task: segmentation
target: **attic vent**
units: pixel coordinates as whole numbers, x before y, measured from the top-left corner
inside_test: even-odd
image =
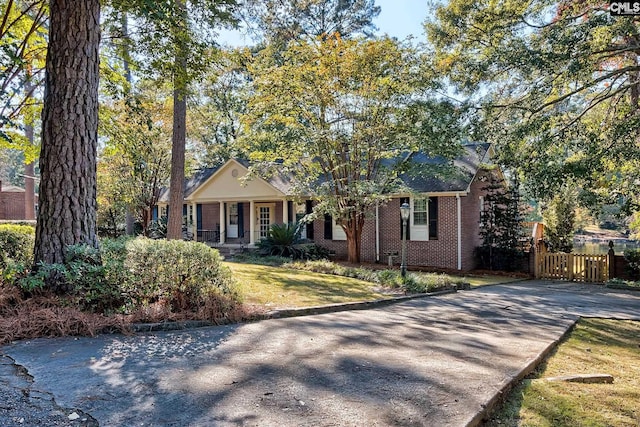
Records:
[[[234,178],[238,176],[238,171],[237,169],[233,169],[231,172],[231,173]]]

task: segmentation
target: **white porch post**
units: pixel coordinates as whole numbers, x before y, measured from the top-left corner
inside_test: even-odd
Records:
[[[225,242],[226,229],[225,214],[225,203],[221,201],[220,204],[220,233],[219,240],[220,244],[224,244]]]
[[[282,200],[283,206],[283,210],[282,208],[283,215],[283,219],[282,217],[283,224],[287,224],[289,222],[288,219],[288,201],[285,199]]]
[[[254,246],[255,242],[255,221],[256,223],[255,214],[255,203],[252,199],[250,202],[250,240],[249,244]]]
[[[194,201],[192,204],[192,221],[193,239],[194,241],[198,241],[198,235],[197,237],[198,228],[197,226],[198,222],[197,205]]]

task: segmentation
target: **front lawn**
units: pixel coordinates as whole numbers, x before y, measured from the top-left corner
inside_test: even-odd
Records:
[[[594,426],[619,427],[640,425],[640,322],[593,319],[582,319],[570,336],[538,370],[532,379],[525,379],[514,388],[501,408],[485,426]],[[573,375],[578,374],[608,374],[614,377],[614,384],[592,384],[557,381],[543,381],[544,378]]]
[[[231,269],[246,303],[260,305],[270,308],[286,308],[305,307],[345,302],[368,301],[389,297],[380,286],[373,283],[347,277],[261,265],[230,262],[223,263]]]

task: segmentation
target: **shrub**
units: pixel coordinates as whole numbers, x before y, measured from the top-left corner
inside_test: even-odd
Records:
[[[475,255],[478,266],[480,269],[504,271],[519,271],[522,267],[522,261],[525,257],[525,253],[521,249],[504,248],[485,246],[475,247]]]
[[[630,273],[636,278],[640,278],[640,249],[628,249],[624,251],[624,257],[627,262],[627,267]]]
[[[294,224],[290,223],[288,224],[272,224],[269,230],[267,237],[260,240],[257,245],[263,255],[272,255],[284,257],[289,257],[295,259],[301,259],[305,251],[298,246],[300,239],[300,229]]]
[[[203,243],[174,240],[155,240],[143,238],[138,238],[128,242],[126,246],[127,254],[124,266],[130,275],[125,290],[137,304],[149,304],[157,302],[166,302],[172,310],[192,310],[205,305],[206,301],[219,295],[225,295],[236,301],[239,296],[232,279],[230,270],[221,264],[222,259],[218,251],[210,248]]]
[[[330,261],[322,260],[320,261],[301,261],[291,262],[282,266],[294,269],[349,277],[380,284],[392,288],[404,288],[407,292],[416,293],[430,292],[436,289],[455,284],[460,284],[464,283],[464,279],[449,276],[445,274],[428,273],[412,274],[408,274],[403,281],[400,271],[387,269],[375,271],[364,268],[347,267]]]
[[[35,231],[33,227],[26,225],[0,224],[0,278],[9,281],[13,280],[16,276],[30,267],[33,261],[33,249],[34,245]]]

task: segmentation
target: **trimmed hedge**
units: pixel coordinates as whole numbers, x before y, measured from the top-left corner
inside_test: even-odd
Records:
[[[126,259],[124,260],[125,290],[133,300],[143,304],[147,304],[163,300],[168,301],[173,309],[194,309],[203,304],[207,298],[222,294],[238,300],[239,295],[229,269],[221,264],[222,259],[219,252],[202,243],[178,240],[155,240],[144,238],[137,238],[126,243]]]
[[[0,278],[7,280],[11,280],[18,272],[30,267],[33,261],[33,251],[35,236],[35,231],[33,227],[26,225],[0,224]]]
[[[46,289],[56,290],[71,304],[85,310],[105,313],[118,312],[131,313],[157,303],[171,313],[188,311],[197,312],[215,301],[218,306],[228,304],[233,305],[241,300],[229,269],[222,265],[219,252],[201,243],[176,240],[156,240],[140,237],[134,238],[102,239],[100,250],[84,245],[75,245],[68,247],[63,264],[41,264],[33,274],[24,274],[15,282],[26,294],[34,294]]]

